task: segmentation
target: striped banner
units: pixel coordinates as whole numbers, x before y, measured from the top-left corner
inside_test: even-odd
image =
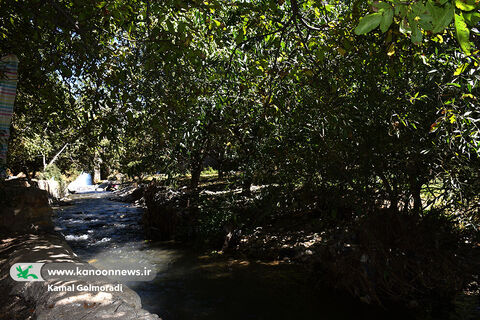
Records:
[[[13,112],[14,103],[18,78],[17,79],[18,60],[15,55],[8,55],[0,58],[0,167],[3,167],[6,163],[8,140],[10,133],[10,125]]]

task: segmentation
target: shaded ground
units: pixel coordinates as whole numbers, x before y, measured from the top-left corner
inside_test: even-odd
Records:
[[[453,229],[448,217],[433,211],[419,217],[405,215],[382,208],[364,215],[356,215],[354,209],[348,206],[348,199],[328,190],[307,193],[300,190],[285,191],[274,186],[253,186],[249,195],[244,195],[241,188],[223,182],[217,183],[208,178],[203,180],[197,195],[184,188],[173,189],[161,184],[144,186],[145,199],[137,201],[147,206],[144,222],[150,236],[179,239],[200,247],[209,247],[247,261],[258,259],[271,263],[300,265],[316,278],[312,282],[322,289],[326,284],[346,291],[367,303],[376,303],[394,308],[410,309],[422,318],[429,318],[425,313],[431,313],[434,318],[469,319],[480,318],[476,288],[457,295],[454,306],[449,303],[455,296],[479,271],[474,268],[479,264],[478,249],[465,239],[472,239],[468,230]],[[128,193],[136,192],[136,199],[143,194],[133,187]]]

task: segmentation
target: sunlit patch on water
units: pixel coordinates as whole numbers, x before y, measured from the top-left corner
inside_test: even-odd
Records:
[[[116,223],[114,225],[115,228],[126,228],[127,226],[126,224]]]
[[[87,222],[86,221],[81,219],[69,219],[65,221],[67,225],[83,224]]]
[[[66,235],[65,238],[68,241],[78,241],[87,240],[89,237],[89,235],[85,234],[81,235]]]
[[[111,241],[111,238],[105,237],[100,240],[95,242],[93,245],[102,245],[104,243]]]

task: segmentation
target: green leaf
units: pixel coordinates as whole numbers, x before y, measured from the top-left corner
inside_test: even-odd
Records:
[[[415,16],[419,16],[424,13],[425,13],[426,9],[426,6],[421,2],[415,2],[411,7],[411,13],[415,15]]]
[[[461,65],[456,69],[456,70],[454,74],[454,76],[458,76],[459,75],[465,71],[469,64],[470,63],[465,63]]]
[[[411,41],[415,44],[419,44],[422,42],[423,36],[422,32],[421,31],[418,26],[417,24],[416,26],[412,27],[412,32]]]
[[[442,32],[445,28],[449,26],[452,21],[454,17],[454,6],[448,2],[444,7],[440,7],[433,5],[429,2],[429,5],[427,5],[433,16],[433,23],[434,27],[433,32],[435,33]]]
[[[243,30],[242,28],[238,33],[239,34],[235,37],[235,41],[237,45],[241,43],[244,39],[244,35]]]
[[[480,21],[480,12],[463,12],[463,16],[468,26],[476,26]]]
[[[395,14],[398,16],[403,17],[407,14],[408,10],[408,9],[407,5],[399,3],[395,5]]]
[[[383,12],[382,18],[380,24],[380,28],[383,33],[385,33],[389,28],[393,21],[394,12],[392,8],[391,8]]]
[[[393,7],[389,4],[385,2],[381,1],[378,2],[373,4],[373,6],[379,10],[387,10],[392,8]]]
[[[359,22],[359,23],[355,29],[355,34],[359,35],[368,33],[377,27],[378,27],[382,19],[382,13],[376,12],[378,13],[373,13],[366,16],[362,18]]]
[[[470,11],[475,9],[477,5],[476,0],[456,0],[455,3],[456,7],[461,10],[464,11]]]
[[[166,22],[168,31],[171,33],[175,33],[175,29],[171,21],[167,20]]]
[[[178,33],[184,33],[186,27],[186,23],[184,22],[179,22],[178,27]]]
[[[463,15],[459,14],[455,14],[455,26],[457,39],[462,49],[466,55],[470,55],[471,53],[471,44],[469,40],[470,36],[470,30],[469,30],[463,17]]]
[[[415,14],[411,13],[408,16],[408,21],[411,28],[411,41],[415,44],[419,44],[422,42],[423,36],[422,31],[421,31],[417,20]]]
[[[447,86],[453,86],[461,88],[461,85],[457,83],[446,83]],[[445,104],[447,104],[446,102]]]

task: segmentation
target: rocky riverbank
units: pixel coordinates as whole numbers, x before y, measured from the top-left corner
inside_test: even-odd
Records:
[[[60,235],[53,231],[51,220],[51,210],[48,204],[48,196],[46,191],[19,186],[12,183],[2,183],[0,187],[0,228],[2,232],[2,239],[0,243],[0,269],[3,276],[0,280],[0,288],[2,303],[0,310],[0,319],[66,319],[70,320],[79,319],[138,319],[149,320],[158,319],[158,316],[149,313],[141,308],[141,302],[139,296],[132,290],[123,285],[123,292],[91,292],[85,291],[57,292],[48,290],[49,285],[74,284],[70,281],[66,283],[48,281],[38,282],[16,282],[8,276],[10,267],[15,263],[24,262],[81,262],[72,250]],[[92,284],[100,286],[111,286],[116,284],[107,281],[99,280]],[[76,280],[75,284],[87,285],[88,284]]]

